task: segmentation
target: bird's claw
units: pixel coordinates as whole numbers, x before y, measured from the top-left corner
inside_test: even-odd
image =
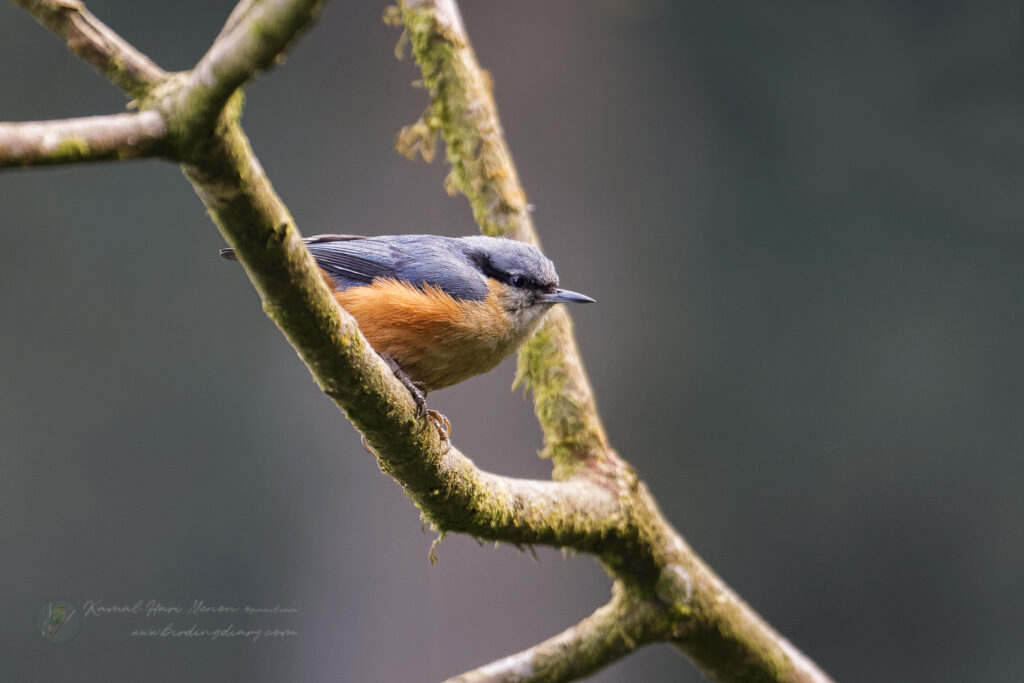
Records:
[[[427,415],[428,411],[425,398],[426,394],[422,385],[412,380],[393,357],[384,353],[379,354],[385,361],[397,379],[403,384],[409,392],[415,403],[417,417],[421,419]]]
[[[426,418],[435,428],[442,443],[445,447],[445,453],[450,447],[450,439],[451,425],[449,420],[442,414],[435,410],[428,409],[426,403],[426,394],[423,385],[413,381],[394,358],[387,354],[380,354],[400,382],[407,388],[415,403],[417,417],[421,419]],[[369,452],[374,453],[367,445],[364,438],[363,445]]]
[[[436,429],[440,440],[445,446],[445,452],[450,448],[450,441],[451,423],[447,417],[435,410],[426,410],[426,417]]]
[[[433,411],[429,411],[426,404],[425,395],[421,389],[416,384],[412,384],[408,387],[413,398],[416,408],[416,414],[418,418],[423,418]]]

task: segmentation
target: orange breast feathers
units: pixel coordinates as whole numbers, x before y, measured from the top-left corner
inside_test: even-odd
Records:
[[[426,391],[443,388],[492,369],[506,356],[515,350],[518,342],[489,282],[490,293],[483,301],[459,301],[436,286],[429,285],[421,289],[396,279],[379,279],[370,284],[333,292],[336,299],[357,321],[363,334],[377,351],[391,356],[414,382],[422,385]]]

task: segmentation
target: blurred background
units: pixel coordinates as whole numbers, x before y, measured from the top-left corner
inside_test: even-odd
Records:
[[[1024,78],[1020,2],[855,3],[475,0],[461,8],[481,61],[493,73],[499,109],[544,242],[566,286],[593,295],[599,304],[574,310],[577,333],[612,441],[652,487],[664,512],[702,556],[769,621],[840,681],[1024,681],[1024,532],[1024,358]],[[432,681],[448,677],[549,638],[607,602],[610,582],[593,560],[538,548],[538,557],[456,536],[443,540],[432,567],[417,511],[376,464],[264,314],[241,269],[216,257],[222,241],[177,167],[146,161],[4,173],[0,181],[0,575],[0,680]],[[335,2],[278,69],[249,88],[244,122],[256,152],[304,232],[473,234],[467,202],[442,192],[445,163],[409,163],[391,149],[394,133],[421,113],[427,100],[412,62],[393,58],[399,33],[379,21],[384,4]],[[20,10],[0,2],[0,120],[43,119],[121,111],[125,99]],[[430,404],[452,418],[455,443],[484,468],[508,475],[548,477],[531,403],[511,386],[512,361],[488,375],[432,395]],[[233,3],[91,1],[92,11],[168,70],[190,68],[216,34]],[[104,604],[278,606],[293,611],[271,615],[93,615],[68,643],[47,643],[35,629],[36,615],[52,596]],[[667,646],[650,646],[597,674],[596,681],[698,681],[701,674]],[[131,637],[133,628],[179,626],[287,629],[297,634],[259,640]]]

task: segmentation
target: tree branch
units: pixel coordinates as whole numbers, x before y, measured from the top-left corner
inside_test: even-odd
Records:
[[[212,124],[232,93],[259,71],[270,68],[279,57],[319,15],[325,0],[243,0],[232,12],[220,34],[189,75],[187,83],[181,92],[177,108],[185,117],[183,124],[187,126],[208,125],[212,130]]]
[[[143,96],[151,86],[167,77],[167,73],[138,51],[90,13],[81,0],[11,0],[17,5],[31,13],[38,22],[53,32],[65,42],[70,51],[92,66],[132,97]]]
[[[22,166],[60,164],[76,162],[138,158],[159,154],[166,135],[166,126],[162,116],[156,111],[138,112],[51,121],[0,123],[0,168]]]
[[[654,639],[648,628],[652,616],[644,613],[646,604],[625,598],[622,586],[616,583],[613,600],[576,625],[553,637],[526,650],[450,679],[444,683],[557,683],[576,679],[592,673]]]

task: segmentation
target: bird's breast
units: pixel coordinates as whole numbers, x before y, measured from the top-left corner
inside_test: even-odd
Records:
[[[493,293],[479,301],[459,301],[434,285],[420,289],[406,282],[390,279],[379,279],[368,285],[333,291],[335,298],[356,319],[363,334],[375,349],[394,358],[410,378],[429,391],[446,387],[491,369],[516,349],[523,340],[516,332]]]

